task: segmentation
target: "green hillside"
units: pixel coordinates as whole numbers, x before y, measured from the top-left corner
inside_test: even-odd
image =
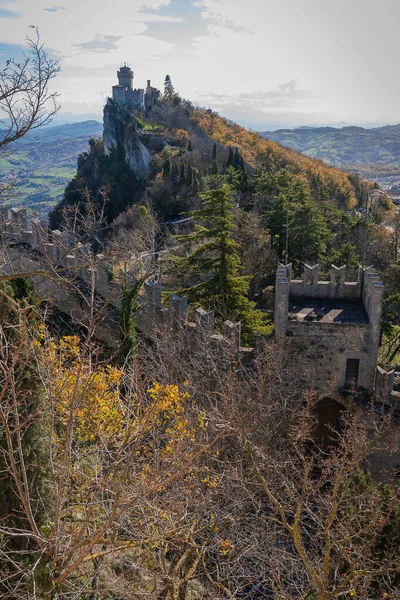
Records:
[[[339,129],[330,127],[300,128],[293,130],[284,129],[272,132],[262,132],[262,136],[305,154],[310,157],[321,159],[325,162],[342,169],[354,171],[365,177],[379,181],[383,178],[400,176],[400,125],[368,129],[360,127],[346,127]]]
[[[30,133],[14,146],[12,153],[0,156],[0,184],[13,184],[9,202],[14,206],[19,205],[36,206],[43,204],[49,206],[59,201],[63,194],[65,187],[75,174],[77,157],[82,152],[88,148],[88,141],[93,137],[99,137],[102,133],[102,124],[96,121],[86,121],[84,122],[50,127]]]

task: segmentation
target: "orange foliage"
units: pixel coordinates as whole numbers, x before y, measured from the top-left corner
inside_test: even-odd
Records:
[[[269,164],[273,170],[277,171],[283,168],[290,170],[300,179],[308,183],[312,195],[317,199],[319,190],[323,189],[328,198],[347,208],[354,207],[357,203],[354,189],[345,172],[327,165],[320,160],[311,159],[294,151],[284,147],[255,133],[251,132],[240,126],[216,115],[207,113],[197,108],[191,117],[194,122],[215,141],[227,146],[237,147],[244,159],[251,167],[255,168],[261,164]]]

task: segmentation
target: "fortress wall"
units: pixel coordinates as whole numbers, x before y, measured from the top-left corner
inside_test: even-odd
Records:
[[[54,230],[50,233],[43,227],[38,219],[33,219],[31,223],[31,229],[28,229],[28,215],[26,207],[6,209],[1,210],[0,227],[0,233],[7,242],[14,243],[21,243],[35,253],[44,256],[51,266],[57,268],[65,268],[71,277],[78,277],[88,285],[94,280],[96,292],[105,299],[110,298],[111,303],[119,309],[120,303],[120,286],[111,283],[113,267],[112,261],[102,254],[94,256],[89,244],[83,245],[79,243],[73,249],[71,234],[65,230]],[[127,275],[127,280],[131,282],[136,278],[130,271]]]
[[[373,391],[379,343],[383,293],[383,286],[373,268],[359,269],[358,282],[346,282],[346,268],[332,266],[330,281],[318,281],[318,265],[305,265],[304,280],[291,280],[291,265],[278,265],[276,276],[275,305],[275,336],[278,342],[290,337],[290,351],[294,366],[300,363],[311,376],[313,385],[318,389],[325,389],[328,380],[339,391],[344,385],[347,359],[359,359],[358,385],[368,390]],[[95,291],[111,308],[120,309],[122,290],[121,284],[113,281],[113,262],[103,254],[92,256],[90,245],[78,244],[74,249],[68,232],[59,230],[51,232],[51,242],[48,233],[35,218],[28,229],[28,213],[25,208],[1,210],[0,231],[6,240],[29,247],[37,258],[28,266],[19,264],[20,272],[43,268],[36,255],[45,255],[53,267],[64,269],[68,276],[90,287],[94,283]],[[180,335],[184,328],[193,349],[212,344],[213,348],[221,352],[221,357],[228,355],[233,359],[245,359],[249,364],[256,353],[256,349],[241,348],[240,323],[225,322],[222,335],[214,331],[214,315],[212,311],[196,310],[194,323],[187,323],[187,298],[171,295],[168,308],[161,303],[161,282],[154,280],[145,283],[143,293],[139,299],[140,307],[137,318],[137,329],[152,340],[166,328]],[[288,319],[289,299],[291,294],[301,297],[340,299],[362,299],[370,323],[333,323],[307,320],[297,321]],[[65,296],[59,287],[47,290],[45,281],[33,278],[39,297],[49,297],[60,309],[72,314],[76,307],[69,296]],[[393,380],[377,370],[377,399],[390,406],[400,406],[400,394],[393,391]],[[123,273],[122,285],[135,282],[136,277],[134,272]],[[22,253],[15,248],[16,252],[22,261]],[[11,267],[6,265],[4,271]]]
[[[319,281],[315,284],[311,283],[307,283],[302,280],[292,280],[290,283],[290,295],[301,297],[323,298],[338,299],[358,299],[360,296],[360,284],[357,282],[347,282],[342,285],[338,285],[330,281]]]
[[[369,390],[373,389],[375,370],[375,365],[371,366],[369,355],[370,333],[368,324],[336,323],[326,323],[311,321],[288,321],[286,334],[289,338],[289,350],[293,363],[293,368],[296,369],[296,363],[300,364],[312,374],[311,379],[312,386],[318,390],[324,390],[328,384],[334,392],[343,389],[345,382],[346,363],[348,358],[360,359],[358,382],[359,386]]]

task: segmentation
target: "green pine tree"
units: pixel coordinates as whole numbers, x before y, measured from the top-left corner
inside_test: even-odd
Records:
[[[167,74],[165,78],[164,85],[164,98],[168,101],[172,102],[173,98],[174,98],[175,92],[174,88],[172,84],[170,76]]]
[[[249,277],[241,275],[243,268],[238,253],[239,244],[233,239],[233,212],[234,206],[228,184],[201,194],[202,208],[188,214],[196,221],[205,225],[196,224],[194,233],[184,236],[177,236],[178,241],[194,243],[197,247],[185,258],[175,258],[175,262],[182,276],[189,274],[198,279],[197,283],[181,291],[187,294],[191,303],[215,310],[218,321],[229,319],[241,322],[244,341],[250,341],[257,332],[266,332],[266,324],[263,313],[255,309],[255,304],[248,299]]]
[[[229,184],[231,188],[238,189],[240,186],[241,180],[239,172],[232,166],[229,166],[226,172],[225,177],[227,183]]]
[[[324,259],[328,241],[332,238],[324,218],[315,202],[311,199],[302,186],[295,184],[288,195],[280,193],[272,209],[266,212],[265,217],[266,224],[271,236],[272,245],[280,260],[286,259],[293,263],[295,272],[300,272],[305,262],[315,263]],[[288,247],[288,255],[286,258],[286,243]]]

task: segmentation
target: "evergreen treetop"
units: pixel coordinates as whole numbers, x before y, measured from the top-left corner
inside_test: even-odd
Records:
[[[196,247],[189,255],[183,258],[175,258],[175,262],[182,276],[188,274],[197,282],[181,291],[188,295],[190,302],[194,305],[201,305],[216,312],[217,320],[229,319],[241,322],[244,340],[248,341],[258,332],[266,332],[264,316],[248,298],[249,277],[241,275],[243,269],[238,252],[239,245],[233,238],[234,223],[233,218],[233,202],[228,184],[218,189],[213,189],[199,194],[203,205],[200,209],[188,213],[197,223],[192,234],[175,237],[182,242],[189,242]]]

